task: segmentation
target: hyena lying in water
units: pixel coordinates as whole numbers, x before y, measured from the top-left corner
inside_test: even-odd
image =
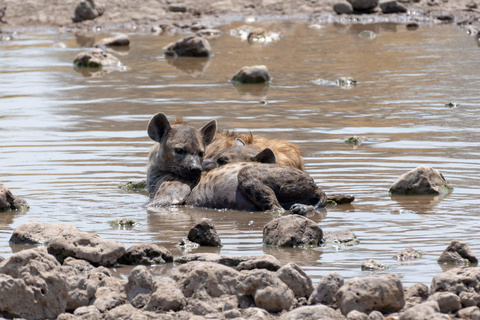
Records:
[[[252,147],[241,144],[238,146],[222,151],[210,161],[204,163],[204,170],[209,170],[202,175],[199,182],[187,199],[186,204],[200,207],[254,211],[273,211],[282,212],[289,209],[294,213],[305,214],[309,211],[325,207],[328,198],[315,183],[313,179],[304,172],[296,168],[276,164],[276,155],[269,147],[259,153]]]
[[[304,210],[304,205],[310,205],[317,208],[324,207],[326,202],[326,196],[316,185],[311,177],[301,170],[292,167],[275,164],[275,156],[272,150],[262,151],[268,155],[263,157],[258,154],[254,161],[261,161],[270,163],[240,162],[224,165],[201,175],[200,170],[202,163],[205,146],[212,141],[216,128],[216,123],[212,120],[199,131],[183,123],[170,124],[162,112],[153,117],[148,126],[148,134],[156,143],[150,153],[147,174],[147,183],[152,201],[150,205],[155,206],[163,206],[181,204],[188,204],[201,207],[256,211],[263,211],[267,210],[282,211],[295,203],[294,210]],[[247,149],[235,151],[239,155],[247,155]]]

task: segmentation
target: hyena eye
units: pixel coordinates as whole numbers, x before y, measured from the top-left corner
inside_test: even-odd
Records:
[[[222,166],[228,163],[228,160],[225,158],[220,158],[217,160],[217,164],[220,166]]]
[[[175,149],[175,153],[182,155],[180,154],[185,154],[186,152],[186,150],[181,148],[175,148],[174,151]]]
[[[204,152],[199,152],[198,156],[199,154],[199,157],[203,158],[204,156]]]

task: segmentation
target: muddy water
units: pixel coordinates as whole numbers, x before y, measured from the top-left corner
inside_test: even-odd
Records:
[[[479,256],[480,148],[478,93],[480,81],[480,50],[472,38],[456,26],[423,26],[416,31],[409,31],[400,25],[327,25],[315,26],[287,21],[262,23],[267,29],[282,32],[282,39],[267,45],[250,44],[228,34],[228,30],[239,27],[241,23],[222,28],[223,36],[211,42],[215,55],[210,59],[190,59],[166,60],[162,48],[179,36],[159,36],[130,32],[131,50],[116,54],[130,69],[87,78],[72,68],[73,57],[81,50],[72,34],[30,33],[0,45],[0,178],[13,192],[26,198],[32,208],[27,213],[5,213],[0,216],[0,255],[7,257],[21,248],[8,245],[14,228],[28,221],[73,224],[82,230],[96,232],[104,238],[120,241],[127,247],[138,243],[153,242],[167,247],[177,256],[183,252],[175,246],[199,217],[213,218],[224,245],[221,249],[198,249],[193,252],[215,252],[226,255],[273,255],[283,262],[295,261],[316,279],[334,270],[345,277],[370,275],[359,269],[363,261],[371,257],[391,267],[388,271],[402,274],[404,283],[429,282],[433,276],[443,270],[436,260],[452,239],[464,240]],[[302,146],[308,171],[327,193],[338,192],[353,194],[357,198],[353,204],[328,208],[326,218],[311,216],[324,230],[351,229],[357,236],[361,244],[349,248],[277,249],[262,246],[262,227],[274,216],[264,213],[207,210],[183,207],[146,212],[146,194],[126,192],[118,188],[120,183],[144,178],[147,152],[152,144],[145,131],[149,118],[160,110],[173,119],[179,115],[198,128],[211,119],[216,119],[221,127],[287,139]],[[420,165],[428,165],[440,170],[456,190],[444,198],[420,197],[390,198],[388,189],[398,176]],[[243,65],[266,64],[274,79],[268,87],[237,88],[227,81]],[[423,259],[406,263],[395,262],[392,255],[408,247],[413,247],[425,253]],[[359,82],[354,88],[313,84],[317,78],[333,81],[342,76],[351,76]],[[132,218],[139,224],[130,230],[113,229],[108,222],[120,218]],[[356,149],[343,141],[353,135],[365,137],[365,141]],[[375,39],[361,39],[357,33],[367,29],[378,33]],[[151,268],[158,275],[168,272],[171,266]],[[117,268],[119,275],[126,276],[128,268]],[[450,101],[460,103],[457,108],[445,107]],[[54,45],[60,42],[66,43],[66,49]]]

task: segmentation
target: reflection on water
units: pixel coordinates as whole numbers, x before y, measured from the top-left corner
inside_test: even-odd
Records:
[[[163,47],[181,36],[130,34],[131,45],[127,55],[117,55],[129,70],[85,77],[74,71],[72,64],[75,55],[91,44],[91,34],[83,38],[70,34],[25,34],[12,41],[1,43],[0,86],[0,147],[1,179],[14,193],[27,199],[32,209],[28,213],[2,213],[0,223],[0,255],[8,256],[17,250],[7,244],[13,229],[26,221],[73,224],[82,230],[96,232],[104,238],[120,241],[128,247],[134,244],[152,242],[165,246],[176,256],[184,252],[176,246],[198,219],[208,217],[213,219],[223,244],[221,249],[197,249],[192,252],[216,252],[227,255],[273,255],[283,262],[296,261],[314,278],[336,271],[345,277],[366,276],[359,268],[365,259],[372,258],[391,266],[388,271],[402,274],[405,283],[428,282],[443,269],[435,261],[453,239],[466,242],[476,254],[480,254],[478,205],[480,194],[480,117],[477,104],[480,58],[475,40],[453,25],[423,26],[413,32],[396,24],[358,25],[325,25],[314,28],[290,21],[276,21],[254,26],[282,33],[278,42],[251,45],[227,32],[245,23],[222,28],[222,35],[211,42],[214,55],[209,59],[165,59]],[[262,243],[263,226],[275,217],[269,214],[176,207],[147,212],[148,195],[118,189],[123,182],[144,179],[147,154],[152,144],[145,131],[150,116],[160,111],[173,119],[179,115],[197,128],[210,119],[216,119],[222,129],[234,129],[292,141],[302,147],[308,172],[327,193],[348,193],[356,196],[354,204],[328,207],[326,217],[311,216],[324,230],[351,229],[361,243],[352,247],[331,247],[311,249],[283,249],[264,247]],[[455,189],[448,197],[390,197],[387,190],[398,177],[419,165],[429,165],[440,171]],[[266,64],[274,80],[266,86],[235,86],[228,81],[242,66]],[[338,86],[320,86],[313,83],[314,79],[335,79],[352,76],[358,84],[347,91]],[[392,256],[408,247],[422,251],[424,258],[411,262],[397,262]],[[107,222],[121,218],[132,218],[139,223],[129,231],[114,228]],[[352,135],[366,138],[355,150],[343,142]],[[375,39],[362,39],[357,35],[366,29],[376,33]],[[151,268],[157,276],[171,269],[171,265]],[[123,277],[131,269],[119,266],[114,271]],[[458,108],[444,107],[450,101],[458,102]],[[52,47],[57,42],[64,42],[68,48]]]

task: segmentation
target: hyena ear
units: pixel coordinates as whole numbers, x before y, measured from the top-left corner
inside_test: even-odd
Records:
[[[200,131],[203,137],[204,146],[208,145],[209,144],[212,142],[215,136],[217,129],[217,124],[216,120],[211,120],[211,121],[201,128]]]
[[[276,162],[276,158],[275,154],[273,150],[269,148],[266,148],[259,153],[252,159],[254,162],[267,163],[275,164]]]
[[[148,125],[147,131],[150,138],[155,141],[160,142],[163,136],[164,137],[171,130],[171,126],[170,123],[164,113],[156,113],[149,122]]]
[[[238,138],[236,138],[236,146],[238,147],[242,147],[246,145],[245,143],[242,139]]]

